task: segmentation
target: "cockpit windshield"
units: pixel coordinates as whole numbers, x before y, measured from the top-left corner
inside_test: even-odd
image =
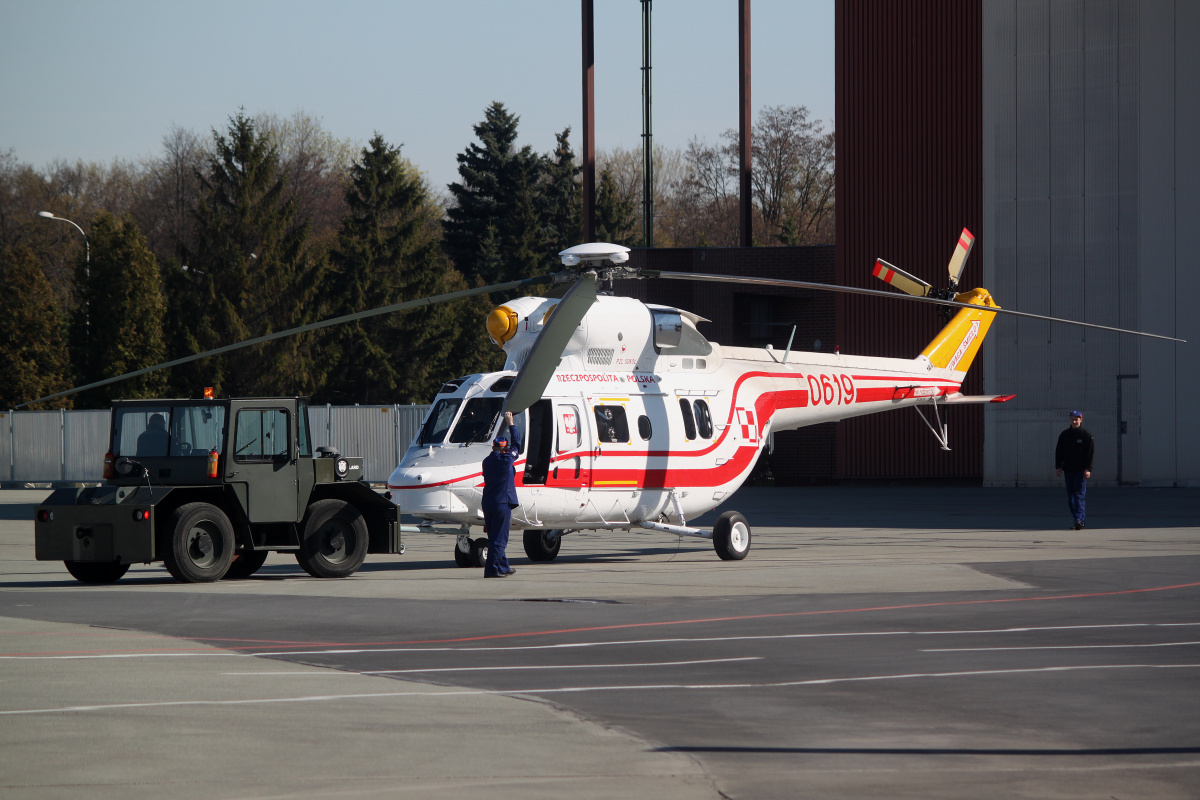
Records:
[[[504,403],[504,398],[475,398],[468,401],[463,412],[450,437],[450,443],[470,443],[489,442]]]
[[[419,440],[419,445],[423,447],[440,444],[444,441],[452,423],[462,402],[462,398],[444,398],[437,401],[428,416],[423,426]]]

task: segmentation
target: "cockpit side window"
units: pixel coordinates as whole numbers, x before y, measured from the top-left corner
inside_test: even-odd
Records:
[[[419,445],[423,447],[439,444],[443,442],[462,402],[461,398],[444,398],[437,401],[427,417],[422,429],[419,441]]]
[[[450,437],[450,443],[473,443],[490,442],[504,402],[503,398],[475,398],[468,400],[461,416]]]

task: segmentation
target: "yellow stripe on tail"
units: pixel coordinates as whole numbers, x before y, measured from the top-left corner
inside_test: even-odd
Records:
[[[936,367],[966,372],[974,359],[996,315],[980,309],[961,309],[921,353]],[[985,289],[978,288],[955,296],[957,302],[995,308],[1000,308]]]

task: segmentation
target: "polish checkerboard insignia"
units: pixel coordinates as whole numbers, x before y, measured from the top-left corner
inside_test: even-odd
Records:
[[[736,415],[742,438],[749,442],[756,443],[759,439],[759,429],[756,423],[753,409],[735,408]]]

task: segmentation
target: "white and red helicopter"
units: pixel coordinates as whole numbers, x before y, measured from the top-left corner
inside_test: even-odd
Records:
[[[642,528],[663,533],[711,538],[721,559],[742,560],[750,549],[751,528],[736,510],[722,513],[711,531],[687,525],[689,520],[724,503],[747,479],[770,433],[909,406],[932,411],[932,419],[922,416],[945,450],[949,448],[940,408],[949,404],[1005,402],[1013,395],[963,396],[959,388],[997,313],[1181,342],[1178,338],[999,308],[984,288],[958,292],[958,281],[975,238],[964,228],[950,260],[948,289],[939,289],[879,259],[872,273],[906,294],[812,282],[632,269],[628,265],[629,247],[603,243],[584,244],[561,251],[562,272],[444,294],[357,312],[246,340],[42,397],[19,408],[219,354],[347,322],[468,297],[555,282],[568,287],[560,299],[532,296],[518,298],[491,311],[487,330],[506,355],[505,371],[457,378],[444,384],[417,436],[388,480],[393,503],[422,522],[409,530],[456,535],[454,558],[461,566],[482,565],[487,539],[471,537],[471,528],[481,525],[482,463],[504,410],[513,411],[523,445],[516,481],[520,504],[511,518],[532,561],[554,560],[564,534],[580,530]],[[704,319],[685,310],[598,293],[598,284],[618,278],[650,278],[732,283],[878,296],[936,304],[955,314],[922,352],[912,359],[873,357],[723,346],[707,340],[697,327]]]
[[[627,267],[629,248],[605,243],[583,244],[560,253],[573,285],[562,298],[520,297],[493,310],[486,321],[489,335],[506,353],[505,371],[467,376],[444,384],[418,434],[387,483],[402,512],[425,521],[417,530],[458,534],[454,556],[461,566],[482,564],[487,539],[471,537],[470,527],[481,526],[482,464],[504,410],[512,411],[523,444],[515,478],[520,506],[513,511],[512,529],[523,531],[524,550],[534,562],[555,559],[563,535],[577,530],[642,528],[672,534],[710,538],[720,559],[744,559],[751,546],[751,528],[740,512],[724,511],[710,530],[689,526],[688,520],[723,504],[747,479],[770,433],[909,406],[929,408],[932,418],[921,417],[948,450],[939,408],[949,404],[1005,402],[1014,395],[964,396],[959,390],[999,308],[985,289],[957,292],[957,283],[975,238],[964,228],[949,264],[950,289],[940,290],[880,260],[873,274],[911,296],[959,309],[922,352],[913,360],[726,346],[707,340],[697,327],[704,319],[685,310],[597,293],[597,282],[622,276],[734,282],[886,295],[893,293],[792,281],[662,272],[633,274]]]

